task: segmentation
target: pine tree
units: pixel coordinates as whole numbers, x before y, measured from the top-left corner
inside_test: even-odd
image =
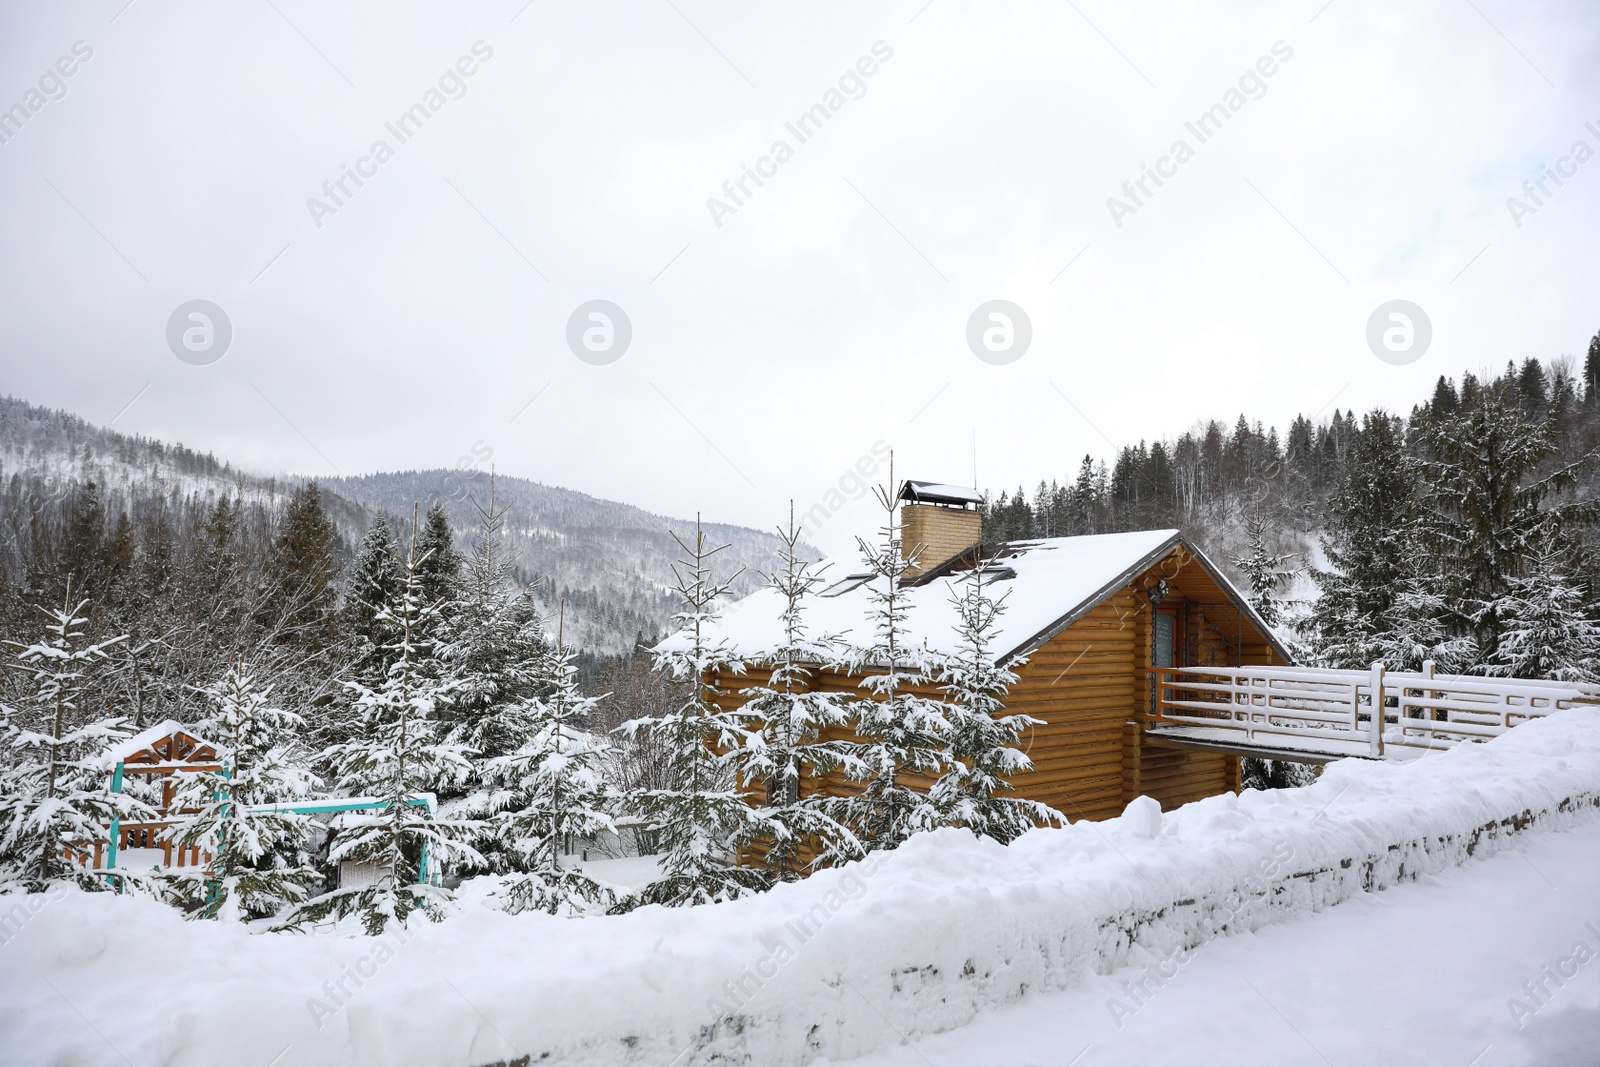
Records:
[[[561,862],[573,841],[616,829],[610,810],[616,800],[602,773],[609,746],[579,726],[589,719],[599,699],[581,696],[576,681],[575,652],[561,643],[558,627],[555,686],[547,697],[531,699],[532,736],[516,751],[489,764],[515,801],[495,817],[497,835],[521,874],[506,881],[503,909],[512,913],[535,910],[556,914],[580,914],[614,904],[615,894],[580,869]]]
[[[658,879],[619,903],[619,910],[650,904],[685,906],[736,898],[766,888],[769,880],[765,872],[733,864],[738,845],[758,832],[765,819],[732,777],[733,754],[749,742],[736,717],[720,712],[713,674],[744,669],[725,644],[712,636],[719,600],[734,579],[718,581],[711,576],[711,558],[728,546],[710,548],[698,519],[692,545],[673,535],[685,555],[673,568],[682,609],[673,616],[681,630],[656,648],[656,666],[684,684],[687,695],[681,704],[662,715],[631,720],[621,728],[630,735],[645,732],[665,751],[670,787],[639,789],[628,798],[629,809],[645,820],[659,840],[662,872]]]
[[[806,601],[824,579],[800,553],[801,530],[795,525],[792,501],[788,527],[779,527],[779,566],[766,576],[767,586],[783,599],[781,644],[760,664],[770,670],[766,683],[742,689],[744,704],[736,714],[745,733],[734,755],[734,775],[743,788],[764,787],[763,824],[749,842],[764,868],[780,881],[797,880],[808,855],[860,853],[861,847],[849,830],[824,812],[821,796],[802,796],[802,780],[837,771],[860,773],[863,769],[850,753],[850,746],[820,740],[824,731],[847,723],[851,706],[847,694],[815,691],[810,682],[815,669],[841,666],[848,652],[835,635],[810,635],[804,619]]]
[[[1583,368],[1584,403],[1591,408],[1600,406],[1600,331],[1596,332],[1588,347]]]
[[[377,867],[379,877],[369,886],[344,888],[299,908],[297,922],[359,913],[368,934],[380,935],[391,921],[404,922],[415,909],[438,921],[449,892],[418,880],[424,855],[431,866],[459,860],[480,865],[484,858],[464,842],[481,829],[470,820],[448,820],[431,814],[420,802],[435,783],[465,776],[471,768],[461,746],[436,739],[436,716],[451,698],[455,683],[430,677],[422,669],[432,645],[427,633],[438,616],[438,606],[424,601],[421,581],[426,558],[414,519],[410,547],[404,562],[401,590],[375,620],[396,635],[389,647],[390,663],[385,681],[376,689],[354,680],[345,684],[355,696],[358,734],[327,753],[337,771],[339,788],[352,795],[373,797],[378,806],[368,813],[349,815],[328,854],[331,862],[351,861]]]
[[[1006,596],[991,598],[986,588],[982,563],[963,578],[961,592],[951,591],[951,602],[957,614],[958,649],[941,663],[940,680],[950,719],[945,762],[948,769],[929,794],[944,821],[1007,844],[1033,827],[1062,821],[1058,812],[1038,802],[999,795],[1007,789],[1010,776],[1032,769],[1032,761],[1017,747],[1023,730],[1043,722],[1025,714],[1005,714],[1004,697],[1018,678],[1013,670],[996,662],[992,645],[995,628],[1004,612]],[[1019,667],[1025,660],[1012,661]]]
[[[377,686],[386,675],[389,664],[387,650],[394,637],[381,618],[386,605],[392,604],[404,584],[404,569],[389,517],[379,512],[365,537],[347,582],[346,627],[360,643],[362,654],[355,675],[366,684]]]
[[[1508,594],[1499,602],[1504,627],[1496,653],[1486,672],[1494,675],[1587,683],[1600,682],[1600,627],[1585,615],[1582,592],[1570,581],[1567,569],[1556,552],[1543,551],[1531,563],[1525,576],[1510,578]]]
[[[277,631],[281,638],[311,649],[320,649],[335,640],[334,611],[337,593],[334,583],[338,573],[336,530],[322,504],[320,488],[310,481],[292,492],[273,545],[269,569],[269,592],[264,605],[267,616],[263,623]]]
[[[172,808],[188,812],[163,835],[179,847],[196,847],[212,857],[200,872],[171,871],[165,877],[189,900],[202,890],[205,903],[190,916],[234,921],[271,916],[305,900],[322,880],[307,852],[310,817],[286,811],[280,806],[307,796],[318,783],[291,758],[295,735],[305,724],[300,716],[272,705],[272,686],[259,686],[250,668],[235,662],[220,679],[202,691],[209,711],[195,729],[225,750],[222,774],[183,774]]]
[[[1280,587],[1293,580],[1296,572],[1286,565],[1294,558],[1294,554],[1279,554],[1269,550],[1266,519],[1255,517],[1245,521],[1249,547],[1246,555],[1233,557],[1232,562],[1250,581],[1250,601],[1264,622],[1271,626],[1277,626],[1282,620],[1282,605],[1277,595]]]
[[[453,531],[448,514],[441,503],[434,502],[426,514],[425,525],[420,537],[421,550],[424,561],[421,572],[421,590],[424,603],[441,606],[441,619],[448,614],[448,608],[459,596],[464,561],[459,551],[455,548]]]
[[[511,561],[500,552],[505,510],[496,505],[492,487],[488,508],[477,506],[482,530],[465,565],[459,598],[451,605],[450,617],[442,629],[440,655],[457,685],[452,701],[453,737],[486,761],[515,751],[528,739],[532,727],[514,710],[552,687],[555,677],[553,650],[545,634],[542,618],[530,594],[514,589]]]
[[[902,780],[908,773],[935,778],[946,770],[944,757],[951,728],[944,703],[918,695],[915,690],[932,684],[940,664],[927,647],[912,644],[906,623],[910,604],[902,580],[916,560],[905,558],[897,505],[901,488],[894,482],[891,460],[891,490],[879,486],[874,493],[887,514],[877,544],[857,538],[865,569],[874,576],[868,587],[872,644],[856,655],[868,672],[859,683],[869,694],[853,702],[857,739],[852,752],[860,766],[861,793],[849,797],[829,797],[823,809],[852,831],[865,850],[893,849],[917,832],[941,826],[944,816],[930,797]],[[831,864],[854,856],[837,848],[821,858]]]
[[[3,708],[9,751],[0,770],[0,881],[17,883],[38,892],[54,880],[71,879],[87,890],[104,888],[104,883],[68,856],[68,848],[91,856],[96,842],[102,841],[113,818],[154,817],[154,812],[130,795],[110,792],[111,782],[99,754],[128,735],[122,718],[92,719],[80,705],[92,666],[107,658],[107,650],[126,639],[122,636],[85,644],[89,600],[74,601],[70,578],[61,608],[44,609],[48,620],[43,639],[27,646],[17,642],[16,668],[34,681],[30,704],[22,713]]]
[[[559,667],[531,593],[514,589],[510,561],[500,552],[505,510],[496,504],[492,480],[488,507],[473,502],[480,519],[480,534],[464,569],[460,594],[441,630],[439,658],[455,683],[449,739],[469,751],[473,769],[466,783],[465,814],[485,821],[518,801],[518,793],[507,787],[496,761],[520,750],[539,732],[538,699],[554,690]],[[518,868],[491,823],[485,822],[485,835],[478,846],[492,872],[504,873]]]
[[[1415,550],[1420,534],[1415,488],[1415,464],[1405,450],[1397,422],[1380,409],[1367,414],[1346,455],[1344,476],[1329,506],[1322,546],[1333,569],[1310,571],[1321,592],[1316,609],[1307,620],[1309,636],[1320,658],[1328,665],[1353,669],[1367,667],[1379,656],[1382,637],[1394,623],[1396,599],[1420,559]]]
[[[1423,538],[1429,556],[1443,567],[1441,587],[1475,643],[1474,660],[1482,667],[1497,663],[1512,580],[1521,576],[1525,561],[1534,560],[1544,548],[1559,541],[1564,527],[1593,517],[1593,502],[1553,504],[1574,489],[1583,460],[1547,471],[1556,446],[1546,420],[1525,416],[1516,397],[1514,382],[1502,382],[1484,389],[1474,405],[1456,419],[1427,425],[1422,436],[1429,454],[1421,470],[1428,487]]]

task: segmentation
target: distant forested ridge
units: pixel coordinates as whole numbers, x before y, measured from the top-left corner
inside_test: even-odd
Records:
[[[0,397],[0,562],[9,588],[41,594],[61,587],[62,558],[87,550],[63,546],[76,508],[78,536],[92,540],[87,527],[99,520],[112,557],[134,559],[148,537],[169,538],[174,560],[193,560],[218,503],[227,499],[243,561],[254,569],[301,480],[243,472],[205,452],[94,426],[76,415]],[[657,515],[629,505],[502,474],[495,478],[495,492],[509,509],[503,538],[516,575],[551,613],[565,599],[570,643],[590,653],[616,653],[631,648],[639,635],[665,631],[673,610],[671,564],[678,552],[669,532],[689,529],[694,522]],[[320,501],[335,529],[334,557],[343,569],[380,511],[407,522],[414,506],[442,505],[455,533],[468,541],[477,527],[472,501],[488,499],[490,471],[433,469],[320,480]],[[747,571],[733,585],[736,596],[755,588],[778,543],[772,534],[729,525],[707,524],[708,534],[731,545],[723,557]],[[104,564],[110,574],[123,566],[114,560]]]

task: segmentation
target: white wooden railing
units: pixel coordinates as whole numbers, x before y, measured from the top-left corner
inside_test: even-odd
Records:
[[[1327,756],[1365,756],[1373,758],[1412,758],[1426,751],[1492,738],[1526,720],[1578,705],[1600,703],[1600,686],[1525,679],[1436,674],[1428,663],[1421,672],[1389,672],[1379,663],[1364,671],[1293,667],[1214,667],[1158,668],[1152,672],[1156,689],[1151,731],[1205,743],[1218,743]]]

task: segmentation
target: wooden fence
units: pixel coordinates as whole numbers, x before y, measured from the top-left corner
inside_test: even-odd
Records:
[[[1428,663],[1421,672],[1389,672],[1379,663],[1364,671],[1295,667],[1199,667],[1155,669],[1156,698],[1151,733],[1208,744],[1298,752],[1317,757],[1413,758],[1431,750],[1490,739],[1525,721],[1578,705],[1600,703],[1600,686],[1537,680],[1437,674]]]

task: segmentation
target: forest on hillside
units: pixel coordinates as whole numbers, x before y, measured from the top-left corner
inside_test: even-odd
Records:
[[[319,479],[320,499],[336,530],[335,554],[344,567],[377,514],[386,513],[397,523],[418,501],[425,510],[439,503],[458,538],[471,541],[478,525],[473,502],[487,500],[492,479],[496,496],[508,510],[502,536],[515,575],[550,613],[563,603],[573,645],[598,656],[632,649],[640,633],[657,633],[668,626],[673,609],[670,568],[677,550],[671,534],[694,525],[634,506],[492,470],[493,450],[481,442],[452,469],[408,470]],[[58,553],[56,542],[90,482],[111,537],[121,516],[128,516],[135,552],[149,522],[164,523],[177,533],[179,556],[190,558],[195,536],[224,497],[246,527],[276,523],[305,479],[251,474],[186,446],[98,427],[77,416],[0,395],[0,526],[0,566],[24,586]],[[745,571],[732,590],[741,595],[758,587],[758,573],[780,544],[771,532],[708,522],[706,529],[730,546],[726,555]]]
[[[1509,361],[1503,371],[1439,378],[1431,395],[1408,413],[1336,411],[1323,423],[1298,415],[1283,434],[1240,416],[1231,428],[1211,420],[1175,438],[1125,447],[1108,463],[1084,456],[1075,478],[997,494],[984,509],[986,541],[1177,527],[1224,567],[1310,661],[1357,668],[1380,658],[1394,668],[1415,668],[1431,658],[1440,670],[1591,679],[1600,675],[1594,620],[1600,619],[1600,334],[1595,334],[1580,371],[1570,359]]]

